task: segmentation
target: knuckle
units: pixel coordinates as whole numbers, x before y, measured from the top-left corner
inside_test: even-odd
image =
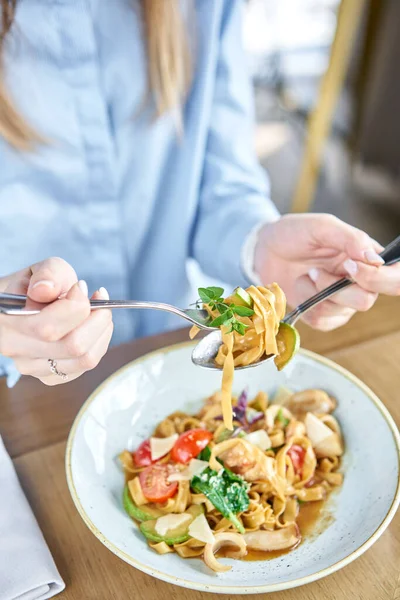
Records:
[[[91,308],[90,304],[89,299],[85,299],[77,301],[75,300],[70,301],[68,308],[69,314],[73,312],[77,318],[81,323],[85,321],[91,314]]]
[[[37,325],[35,331],[36,335],[41,341],[48,342],[53,342],[58,340],[58,334],[54,324],[46,322],[45,323],[41,323]]]
[[[80,357],[86,354],[87,350],[87,346],[82,336],[75,332],[73,332],[66,337],[65,342],[66,347],[68,355],[74,357]]]
[[[79,364],[81,369],[85,371],[91,370],[95,368],[98,364],[100,361],[100,357],[96,355],[93,352],[89,351],[82,355],[79,359]]]
[[[60,257],[50,257],[42,262],[35,265],[40,267],[40,278],[47,278],[51,279],[54,277],[54,273],[60,271],[69,271],[76,277],[75,271],[71,265],[66,261]]]
[[[53,256],[48,259],[48,262],[52,264],[68,265],[67,261],[66,261],[62,258],[57,256]]]
[[[363,294],[358,303],[358,310],[362,312],[365,312],[371,309],[375,302],[376,298],[377,297],[373,294]]]
[[[336,227],[337,225],[340,220],[335,215],[329,214],[324,214],[319,217],[322,219],[322,222],[319,223],[327,227]]]
[[[365,232],[359,229],[357,229],[357,230],[359,237],[360,244],[365,248],[369,248],[371,245],[371,239],[369,235]]]
[[[50,257],[46,262],[49,266],[49,268],[68,268],[72,269],[68,262],[63,259],[59,257]]]

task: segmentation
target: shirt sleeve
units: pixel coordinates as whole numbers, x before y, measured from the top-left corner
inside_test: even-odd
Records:
[[[10,388],[14,386],[20,378],[20,374],[15,365],[14,361],[10,358],[0,355],[0,377],[7,377],[7,386]]]
[[[219,50],[214,93],[200,195],[199,209],[193,240],[193,256],[208,275],[235,285],[245,285],[249,283],[242,267],[242,247],[247,236],[258,224],[277,220],[280,215],[269,197],[269,182],[256,157],[254,139],[254,113],[252,89],[242,42],[243,0],[225,1],[220,33]]]

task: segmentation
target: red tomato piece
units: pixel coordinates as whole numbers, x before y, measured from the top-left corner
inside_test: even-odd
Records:
[[[184,432],[180,435],[171,452],[171,459],[176,462],[182,463],[186,463],[197,456],[209,443],[213,436],[212,432],[202,429],[195,429]]]
[[[147,500],[151,502],[156,502],[163,503],[175,494],[178,488],[178,484],[176,481],[172,482],[168,482],[168,477],[173,470],[170,465],[160,464],[155,464],[147,467],[140,473],[139,478],[143,493]]]
[[[132,453],[133,459],[136,466],[141,467],[145,467],[153,464],[151,456],[150,440],[148,439],[141,443],[137,450]]]
[[[291,446],[287,453],[292,461],[293,467],[296,474],[301,474],[303,467],[305,458],[306,450],[299,445],[295,445],[297,444]]]

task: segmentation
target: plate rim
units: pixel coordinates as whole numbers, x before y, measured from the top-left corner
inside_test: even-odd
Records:
[[[104,536],[91,520],[82,505],[74,484],[71,465],[72,450],[76,432],[82,418],[93,401],[109,382],[131,367],[159,354],[166,354],[185,347],[194,346],[196,342],[187,341],[166,346],[147,353],[125,364],[105,379],[87,398],[76,415],[68,436],[65,455],[65,464],[67,484],[73,501],[78,512],[84,523],[97,539],[113,553],[132,566],[145,573],[160,580],[189,589],[220,594],[257,594],[274,592],[301,586],[316,581],[333,573],[346,566],[355,560],[365,552],[375,543],[388,527],[394,516],[400,503],[400,434],[396,424],[389,411],[377,395],[365,383],[352,373],[332,360],[307,349],[299,348],[299,354],[312,359],[338,372],[360,388],[369,398],[378,409],[386,421],[391,431],[397,452],[398,477],[396,491],[390,507],[381,523],[367,540],[358,548],[336,563],[309,575],[288,581],[271,584],[252,586],[229,585],[219,586],[197,582],[170,575],[166,572],[160,571],[140,562],[116,546]]]

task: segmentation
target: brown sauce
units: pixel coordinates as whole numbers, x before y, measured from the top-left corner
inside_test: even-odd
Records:
[[[296,521],[300,530],[302,538],[301,543],[306,539],[311,539],[324,531],[333,521],[333,517],[328,511],[323,511],[326,504],[326,499],[320,501],[308,502],[300,505],[300,509]],[[270,560],[289,553],[294,549],[290,548],[285,550],[280,550],[267,552],[263,551],[249,549],[247,555],[240,560],[253,561]],[[231,552],[237,551],[237,548],[227,546],[220,549],[217,554],[218,559],[228,557]]]

